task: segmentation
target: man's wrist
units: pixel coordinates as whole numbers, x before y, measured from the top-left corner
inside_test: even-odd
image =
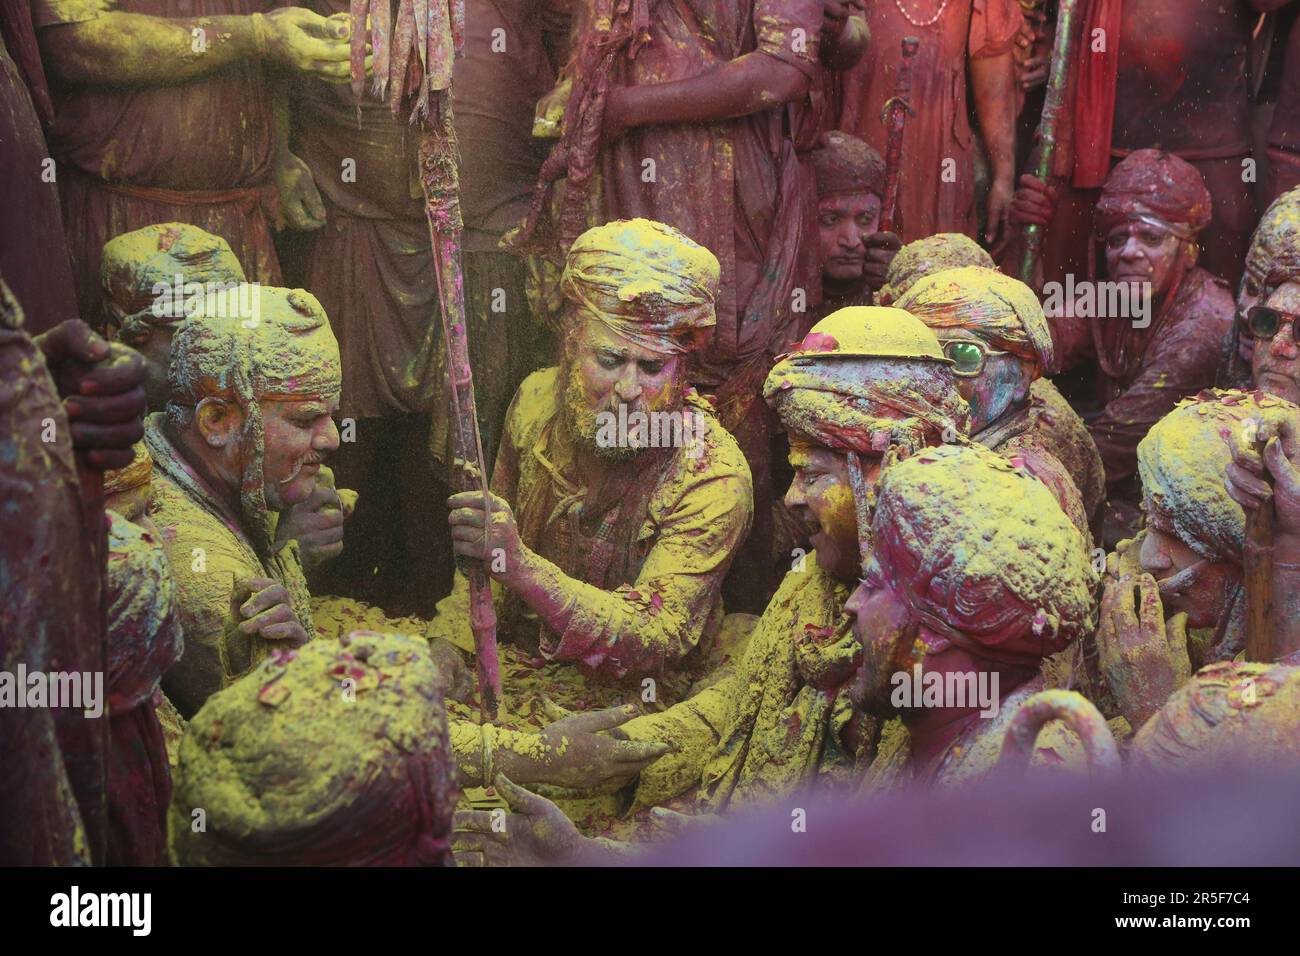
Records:
[[[255,54],[260,58],[264,59],[269,55],[270,45],[270,31],[263,13],[252,13],[251,18]]]

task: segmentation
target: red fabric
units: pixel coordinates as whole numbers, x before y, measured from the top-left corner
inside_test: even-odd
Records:
[[[156,714],[155,703],[151,700],[120,714],[112,714],[109,720],[107,864],[123,866],[140,865],[167,865],[166,815],[171,796],[171,777],[162,729]]]
[[[871,33],[871,49],[855,67],[842,75],[842,100],[838,128],[863,139],[883,155],[886,149],[887,130],[880,117],[885,103],[895,95],[902,38],[915,35],[922,42],[913,60],[911,104],[916,112],[908,117],[904,135],[899,197],[902,239],[908,242],[942,232],[975,233],[977,222],[974,185],[975,146],[969,119],[967,59],[1005,54],[1019,29],[1023,18],[1016,0],[981,0],[950,3],[934,25],[918,27],[903,16],[894,2],[869,3],[866,15]],[[915,19],[925,22],[939,9],[939,1],[903,0]],[[940,182],[941,166],[946,159],[956,160],[956,181]]]
[[[1074,94],[1073,130],[1074,156],[1073,185],[1077,188],[1093,188],[1102,186],[1110,170],[1112,134],[1115,114],[1116,82],[1119,67],[1122,17],[1124,0],[1085,0],[1086,7],[1082,12],[1082,28],[1075,46],[1074,61],[1078,64]],[[1105,50],[1093,53],[1091,39],[1097,29],[1104,30]]]

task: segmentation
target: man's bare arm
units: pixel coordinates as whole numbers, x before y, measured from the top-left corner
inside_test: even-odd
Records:
[[[276,65],[307,72],[324,79],[342,81],[349,79],[348,24],[342,20],[329,20],[306,9],[291,7],[272,11],[266,15],[168,18],[113,11],[90,20],[44,27],[39,33],[42,52],[47,67],[59,78],[70,83],[139,86],[181,83],[211,74],[245,58],[259,56]]]
[[[696,77],[659,84],[611,89],[606,109],[606,140],[612,139],[627,129],[641,126],[675,123],[705,123],[729,120],[768,110],[805,96],[811,81],[799,68],[760,51],[754,51],[716,67]]]
[[[972,86],[976,112],[990,162],[992,181],[988,204],[988,220],[986,226],[986,242],[993,243],[1000,239],[1014,193],[1015,141],[1015,72],[1010,51],[996,56],[973,58],[970,62]]]

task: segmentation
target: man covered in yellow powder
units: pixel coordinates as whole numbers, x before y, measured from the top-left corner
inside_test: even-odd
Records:
[[[699,346],[714,325],[720,266],[713,254],[670,227],[642,219],[613,222],[584,232],[569,251],[562,279],[564,348],[561,366],[538,371],[525,380],[512,402],[493,475],[490,522],[478,491],[450,497],[452,539],[457,555],[482,560],[499,587],[497,603],[501,635],[557,666],[574,666],[600,682],[629,682],[642,697],[651,677],[659,702],[679,696],[712,662],[723,624],[720,584],[751,522],[751,473],[734,440],[716,422],[708,405],[684,385],[685,357]],[[441,602],[429,633],[471,651],[467,585],[459,574],[452,594]]]
[[[1096,448],[1081,419],[1061,399],[1059,404],[1042,396],[1056,390],[1043,376],[1054,366],[1051,333],[1037,298],[1028,286],[993,269],[972,266],[941,271],[919,279],[895,304],[920,319],[937,334],[945,355],[952,360],[958,387],[971,409],[971,437],[984,446],[1016,460],[1051,488],[1067,514],[1090,541],[1089,525],[1096,520],[1104,499],[1104,481]],[[1083,500],[1079,481],[1090,481],[1088,501]],[[1041,382],[1038,395],[1033,386]]]
[[[795,351],[784,357],[768,375],[763,394],[790,434],[790,462],[796,473],[784,503],[809,533],[815,551],[797,557],[758,624],[737,671],[662,714],[640,717],[621,728],[632,739],[665,740],[674,749],[640,774],[636,805],[657,805],[696,787],[701,807],[713,811],[783,795],[815,780],[834,782],[870,758],[875,728],[856,717],[847,694],[861,657],[842,610],[858,576],[875,482],[887,453],[907,455],[965,433],[968,413],[935,336],[917,319],[890,307],[848,307],[818,323]]]
[[[147,369],[146,388],[151,410],[162,411],[168,399],[168,362],[173,335],[192,310],[200,307],[209,292],[246,282],[244,270],[225,239],[193,225],[181,223],[162,223],[120,234],[105,244],[101,258],[101,278],[104,308],[110,328],[115,329],[119,340],[136,349],[145,358]]]
[[[307,588],[295,541],[276,550],[269,516],[307,499],[314,491],[322,456],[338,447],[339,435],[331,416],[337,409],[341,385],[339,351],[325,314],[314,297],[304,291],[244,285],[213,295],[175,335],[169,369],[169,397],[165,412],[149,416],[144,437],[155,467],[149,512],[162,535],[177,584],[187,651],[164,678],[164,691],[187,719],[213,693],[257,663],[271,643],[293,647],[314,636]]]
[[[1294,405],[1260,392],[1208,391],[1184,402],[1155,424],[1138,446],[1138,469],[1142,480],[1145,527],[1134,539],[1122,541],[1109,559],[1097,636],[1101,667],[1115,707],[1136,733],[1191,674],[1206,665],[1233,659],[1246,645],[1247,612],[1243,581],[1246,517],[1230,493],[1228,469],[1236,453],[1254,446],[1273,423],[1297,411]]]
[[[862,647],[863,666],[854,697],[869,714],[902,719],[886,726],[875,761],[863,782],[868,792],[907,783],[949,786],[976,781],[996,765],[1008,726],[1023,703],[1043,687],[1039,664],[1093,629],[1095,576],[1084,543],[1048,490],[1028,473],[981,447],[945,447],[927,450],[886,470],[881,479],[872,532],[872,546],[862,582],[845,607]],[[1049,765],[1083,763],[1082,738],[1104,736],[1104,725],[1080,697],[1069,695],[1079,706],[1063,712],[1073,727],[1050,721],[1039,736],[1035,761]]]
[[[124,233],[106,243],[100,263],[105,312],[119,339],[139,351],[145,360],[147,372],[145,386],[151,412],[164,412],[169,397],[168,368],[172,338],[181,324],[192,315],[202,322],[207,299],[245,282],[244,270],[224,238],[185,223],[163,223]],[[276,547],[297,539],[304,568],[310,582],[314,571],[343,551],[344,502],[336,490],[332,470],[323,465],[314,492],[305,500],[275,516]]]

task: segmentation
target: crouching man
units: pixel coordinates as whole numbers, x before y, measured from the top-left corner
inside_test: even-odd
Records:
[[[323,456],[338,448],[339,434],[331,416],[337,411],[341,386],[339,349],[317,299],[304,291],[244,285],[211,297],[174,336],[168,375],[169,395],[165,412],[149,416],[144,435],[155,468],[149,513],[160,530],[177,583],[186,650],[180,662],[164,677],[164,690],[183,716],[191,717],[211,694],[252,668],[274,643],[292,648],[314,637],[308,593],[296,541],[276,550],[270,516],[307,499],[314,491]],[[230,308],[232,301],[253,304],[257,309]]]

